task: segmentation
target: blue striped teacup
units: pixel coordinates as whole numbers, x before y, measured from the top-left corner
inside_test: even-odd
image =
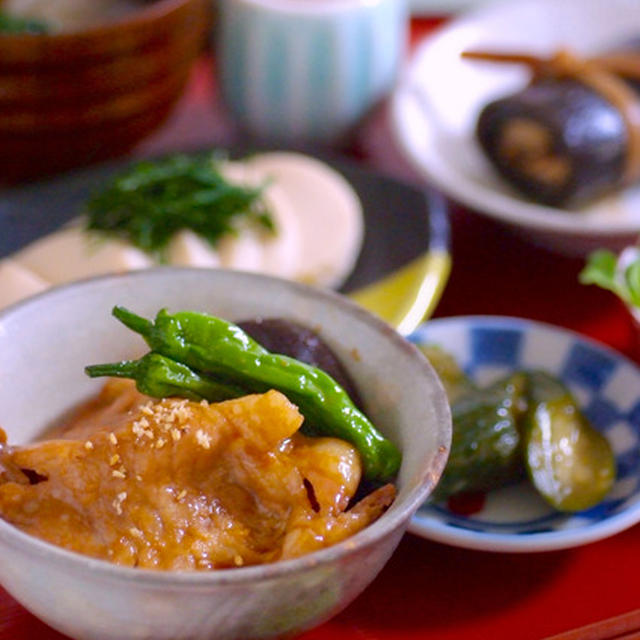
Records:
[[[221,0],[218,41],[219,80],[223,100],[239,124],[251,134],[265,140],[284,142],[307,142],[336,143],[392,88],[405,52],[408,29],[406,0]]]

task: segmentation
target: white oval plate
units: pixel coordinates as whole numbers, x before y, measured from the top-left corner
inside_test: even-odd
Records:
[[[409,5],[412,14],[418,16],[444,16],[454,14],[479,4],[488,2],[491,0],[410,0]]]
[[[590,422],[609,439],[615,453],[617,465],[617,480],[609,496],[596,507],[580,513],[566,514],[555,511],[541,499],[526,481],[488,494],[481,510],[467,516],[455,514],[444,505],[425,503],[411,521],[409,531],[420,536],[455,546],[491,551],[518,552],[546,551],[582,545],[614,534],[640,521],[640,368],[618,353],[576,333],[541,323],[516,318],[483,316],[470,316],[432,320],[423,324],[408,339],[417,344],[436,343],[451,353],[473,379],[484,384],[515,369],[538,368],[557,376],[570,388]]]
[[[391,100],[391,120],[394,133],[401,149],[418,172],[455,200],[514,228],[536,241],[563,253],[581,255],[601,245],[619,249],[633,241],[640,228],[640,186],[627,189],[578,211],[568,211],[535,204],[522,198],[495,174],[475,140],[474,131],[478,113],[489,102],[525,87],[529,77],[527,71],[519,67],[463,60],[459,54],[468,49],[506,50],[548,55],[563,45],[583,54],[598,52],[637,36],[640,22],[640,2],[632,0],[502,0],[487,4],[461,16],[419,44]]]

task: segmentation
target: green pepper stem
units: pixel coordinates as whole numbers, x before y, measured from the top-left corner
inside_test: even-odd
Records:
[[[112,315],[133,331],[147,338],[151,333],[154,326],[153,322],[134,313],[122,306],[115,306],[112,311]]]
[[[138,368],[138,361],[123,361],[121,362],[109,363],[85,366],[85,372],[90,378],[109,376],[107,377],[135,378]]]

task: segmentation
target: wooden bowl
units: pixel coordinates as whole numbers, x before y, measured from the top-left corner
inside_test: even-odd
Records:
[[[209,0],[157,0],[117,21],[81,31],[46,35],[16,34],[0,34],[0,182],[5,184],[40,176],[120,155],[159,126],[169,114],[183,91],[193,62],[203,48],[210,25],[211,12]]]

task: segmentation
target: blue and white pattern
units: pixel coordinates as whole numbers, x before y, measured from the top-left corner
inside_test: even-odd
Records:
[[[526,482],[490,493],[482,509],[470,516],[455,515],[443,505],[425,503],[413,518],[409,531],[427,538],[462,547],[499,551],[524,552],[565,548],[591,542],[616,533],[640,521],[640,370],[634,363],[608,348],[570,331],[544,324],[515,318],[480,316],[434,319],[421,325],[408,339],[417,344],[438,344],[453,355],[467,373],[482,385],[515,369],[542,369],[562,379],[572,391],[586,416],[610,441],[617,460],[617,480],[609,496],[597,507],[575,514],[562,514],[549,507]]]
[[[329,142],[342,135],[361,119],[394,86],[406,48],[407,9],[405,0],[389,0],[314,2],[290,0],[223,0],[220,4],[220,17],[218,23],[218,57],[221,94],[226,105],[239,123],[252,134],[267,140],[298,143],[312,141]]]

